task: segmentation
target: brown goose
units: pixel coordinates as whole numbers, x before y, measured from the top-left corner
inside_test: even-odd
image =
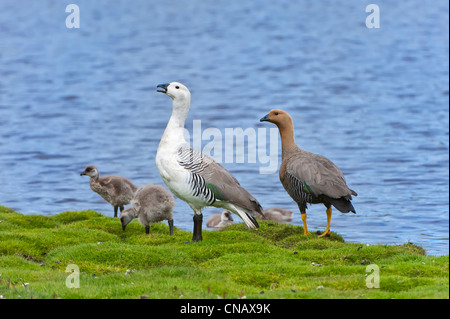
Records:
[[[294,129],[292,119],[288,113],[282,110],[276,109],[272,109],[267,115],[260,119],[261,122],[267,121],[276,124],[280,133],[282,144],[282,161],[279,172],[280,181],[285,189],[298,205],[304,226],[304,235],[309,234],[306,221],[306,213],[307,203],[315,204],[320,202],[326,206],[327,222],[327,226],[325,232],[320,237],[330,235],[330,225],[333,206],[343,213],[356,212],[351,202],[352,195],[357,196],[357,193],[347,187],[344,175],[336,165],[325,157],[302,150],[296,144],[294,140]]]
[[[122,213],[125,205],[129,204],[133,197],[137,189],[137,186],[133,184],[130,180],[124,177],[111,175],[100,177],[98,169],[92,165],[88,165],[80,175],[85,175],[90,177],[90,188],[114,207],[114,217],[117,217],[117,213],[119,206]]]

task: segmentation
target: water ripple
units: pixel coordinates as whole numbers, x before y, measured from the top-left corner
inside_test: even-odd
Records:
[[[448,42],[441,40],[448,36],[448,3],[424,6],[418,1],[384,3],[383,27],[371,31],[364,26],[364,5],[357,1],[341,2],[259,1],[257,7],[250,1],[233,2],[222,0],[208,2],[197,0],[179,3],[183,7],[154,5],[152,1],[137,0],[131,5],[120,2],[78,0],[82,15],[82,27],[77,30],[64,28],[64,11],[48,0],[23,4],[19,1],[5,0],[0,2],[2,40],[0,44],[0,203],[25,213],[53,214],[68,210],[94,209],[112,217],[112,207],[89,189],[88,179],[78,174],[87,164],[96,164],[103,174],[118,174],[129,177],[137,184],[162,183],[154,163],[155,152],[171,111],[169,98],[154,92],[157,84],[176,80],[186,83],[192,92],[192,105],[186,126],[192,130],[192,120],[201,120],[204,127],[217,127],[223,134],[226,128],[269,128],[257,121],[272,108],[285,108],[294,118],[298,146],[331,158],[345,173],[349,186],[359,193],[353,202],[358,214],[333,214],[332,229],[349,241],[396,244],[410,241],[420,244],[431,254],[448,254],[449,201]],[[296,206],[280,185],[277,174],[259,175],[259,163],[224,163],[225,167],[266,207],[279,206],[297,211]],[[192,228],[192,210],[178,199],[175,214],[175,226],[188,230]],[[308,221],[312,231],[326,226],[325,207],[314,205],[309,208]],[[296,214],[292,223],[302,225],[300,215]],[[205,208],[206,217],[220,210]],[[411,16],[419,5],[423,14]]]

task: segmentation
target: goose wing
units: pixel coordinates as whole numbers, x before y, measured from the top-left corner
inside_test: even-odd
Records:
[[[305,193],[315,196],[325,195],[331,198],[339,198],[344,197],[351,200],[351,194],[356,195],[356,193],[347,187],[345,177],[339,168],[332,162],[321,155],[305,152],[305,154],[298,154],[298,156],[290,158],[286,165],[285,172],[286,176],[293,180],[297,179],[296,183],[292,182],[292,184],[300,185]]]
[[[257,200],[240,185],[236,178],[221,165],[213,159],[186,145],[178,149],[178,163],[191,173],[191,177],[189,181],[195,196],[203,196],[210,206],[216,201],[225,201],[247,210],[260,213],[263,210]]]

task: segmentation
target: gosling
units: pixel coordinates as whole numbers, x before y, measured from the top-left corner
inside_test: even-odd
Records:
[[[264,218],[259,217],[261,216],[255,216],[258,218],[268,220],[277,220],[275,221],[285,222],[292,221],[293,213],[292,211],[286,209],[280,208],[270,208],[263,210]]]
[[[262,211],[263,214],[255,214],[255,217],[260,220],[270,220],[282,222],[287,222],[292,221],[293,212],[289,210],[281,208],[269,208]],[[217,214],[210,217],[207,222],[207,227],[215,227],[219,228],[233,223],[230,211],[224,210],[221,215]],[[219,218],[222,217],[222,219]],[[228,221],[231,220],[231,222]]]
[[[150,223],[161,222],[159,221],[168,220],[171,237],[173,234],[173,209],[175,205],[175,200],[171,193],[162,186],[152,184],[148,184],[138,188],[133,199],[131,201],[132,207],[121,212],[120,219],[122,224],[122,228],[124,231],[126,227],[133,219],[138,218],[139,222],[144,225],[146,234],[150,234]]]
[[[129,204],[138,188],[128,179],[124,177],[111,175],[100,177],[97,167],[90,165],[85,168],[85,170],[79,176],[90,176],[90,188],[114,207],[114,217],[117,217],[118,208],[120,207],[121,213],[124,209],[124,205]]]
[[[228,210],[224,210],[221,214],[215,214],[209,217],[207,221],[207,227],[212,228],[221,228],[230,225],[234,224],[234,221],[232,217],[232,213]]]

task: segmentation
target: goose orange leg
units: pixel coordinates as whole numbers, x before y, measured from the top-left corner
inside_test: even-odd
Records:
[[[306,220],[306,213],[301,213],[301,217],[303,222],[304,228],[304,235],[308,235],[311,233],[308,230]]]
[[[331,235],[330,226],[331,219],[332,213],[332,209],[331,207],[332,206],[328,207],[326,211],[327,217],[327,224],[325,232],[324,232],[320,235],[317,237],[322,237],[329,236]]]

